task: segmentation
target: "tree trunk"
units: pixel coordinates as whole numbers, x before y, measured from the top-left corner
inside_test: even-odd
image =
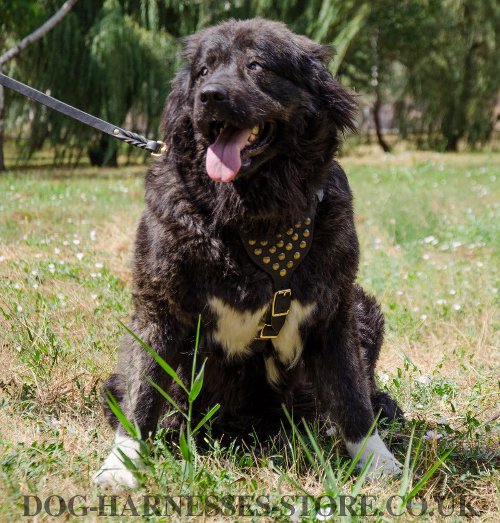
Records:
[[[79,0],[67,0],[56,13],[41,26],[29,35],[19,41],[17,45],[0,55],[0,72],[2,72],[2,66],[12,59],[19,55],[24,49],[41,38],[57,25],[69,12]],[[4,120],[5,114],[4,88],[0,85],[0,173],[6,170],[4,159],[4,134],[5,124]]]
[[[381,127],[380,117],[381,99],[381,92],[379,78],[379,66],[378,43],[378,31],[376,31],[371,35],[372,58],[371,79],[371,83],[374,88],[375,96],[375,102],[372,110],[376,132],[377,139],[379,144],[385,153],[391,152],[391,148],[384,139]]]
[[[4,106],[4,87],[0,84],[0,172],[6,171],[5,163],[4,158]],[[2,73],[2,69],[0,65],[0,73]]]
[[[373,108],[373,115],[376,132],[377,139],[380,146],[386,154],[391,152],[391,148],[388,143],[384,139],[381,126],[380,115],[381,102],[379,90],[378,88],[376,91],[376,97],[375,102]]]

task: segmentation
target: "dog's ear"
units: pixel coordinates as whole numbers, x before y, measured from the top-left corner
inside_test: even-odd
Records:
[[[182,38],[181,40],[183,47],[183,57],[187,63],[191,63],[195,58],[197,54],[201,47],[201,43],[211,28],[207,28],[190,35]]]
[[[178,136],[190,123],[190,104],[189,100],[190,84],[190,69],[187,64],[175,77],[172,83],[172,89],[167,99],[163,114],[161,129],[164,135],[164,141],[170,145],[174,136]]]
[[[311,91],[318,95],[321,101],[320,111],[326,111],[337,129],[343,132],[350,130],[354,131],[356,127],[355,117],[357,112],[358,106],[355,97],[334,78],[328,68],[328,64],[334,53],[334,48],[328,45],[318,44],[309,40],[310,44],[307,53],[308,60],[306,60],[309,70],[306,74],[306,80]]]

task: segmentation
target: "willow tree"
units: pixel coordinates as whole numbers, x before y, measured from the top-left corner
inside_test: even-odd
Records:
[[[408,91],[423,110],[423,120],[427,127],[427,133],[431,136],[436,134],[443,138],[436,144],[448,151],[456,151],[461,140],[472,146],[482,145],[489,140],[494,127],[493,112],[497,99],[500,86],[500,67],[498,37],[500,33],[500,4],[495,0],[444,0],[441,4],[442,9],[436,24],[437,28],[427,54],[409,67]]]
[[[178,44],[168,33],[147,28],[127,13],[122,2],[115,0],[87,0],[78,4],[62,25],[58,26],[19,61],[14,72],[15,76],[65,102],[122,126],[126,119],[128,128],[150,135],[156,134],[163,103],[178,56]],[[29,122],[29,137],[24,150],[28,155],[48,142],[54,150],[56,161],[77,161],[82,154],[87,154],[94,165],[116,165],[118,145],[116,141],[64,116],[39,105],[28,104],[22,99],[11,105],[10,122]],[[19,126],[21,134],[25,132],[24,126]]]

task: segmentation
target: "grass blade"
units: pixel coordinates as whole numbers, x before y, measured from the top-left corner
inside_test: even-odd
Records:
[[[183,412],[181,408],[170,395],[166,392],[152,380],[149,377],[145,376],[145,379],[173,406],[175,410],[181,414],[186,418],[187,418],[186,414]]]
[[[215,406],[210,409],[192,431],[192,435],[196,434],[212,417],[220,408],[220,404],[216,404]]]
[[[140,432],[137,426],[136,426],[130,422],[123,412],[116,399],[108,390],[107,395],[107,403],[113,413],[117,418],[121,424],[130,435],[135,439],[140,439]]]
[[[166,373],[189,395],[189,392],[184,384],[179,377],[175,371],[156,351],[143,341],[129,328],[125,324],[119,320],[119,322],[132,337],[149,353]]]

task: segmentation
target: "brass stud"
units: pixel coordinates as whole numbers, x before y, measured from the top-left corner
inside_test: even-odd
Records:
[[[295,252],[293,256],[296,260],[300,259],[301,255],[301,253],[299,252]]]
[[[270,263],[270,257],[266,256],[263,259],[263,263],[266,264]]]
[[[307,238],[308,237],[310,236],[310,232],[309,229],[305,229],[303,232],[303,236]]]
[[[294,241],[298,240],[299,237],[298,234],[293,234],[291,237],[292,240]]]
[[[272,266],[273,270],[277,270],[279,269],[279,265],[278,263],[274,263]]]
[[[285,241],[281,240],[275,245],[279,248],[282,248],[284,246],[284,242]]]
[[[299,245],[300,247],[300,248],[304,249],[306,247],[307,243],[305,241],[301,241]]]
[[[251,240],[248,241],[249,245],[250,245],[252,246],[256,244],[256,240],[251,239]]]
[[[277,247],[273,246],[269,248],[269,252],[272,254],[274,254],[276,252],[276,248]]]
[[[294,262],[292,261],[288,261],[286,265],[287,267],[287,268],[291,269],[294,265]]]
[[[276,237],[278,238],[282,238],[282,234],[277,234]]]
[[[262,246],[266,246],[268,245],[268,241],[266,240],[262,240],[264,241],[260,241],[260,245]]]
[[[286,233],[288,235],[292,235],[294,231],[293,228],[291,228],[287,230]]]
[[[305,222],[304,220],[305,225],[310,225],[311,223],[311,218],[306,218]]]
[[[293,247],[294,246],[290,243],[287,243],[285,247],[286,250],[290,251]]]
[[[285,255],[284,253],[280,253],[278,256],[278,259],[281,261],[285,259]]]
[[[287,273],[286,269],[282,269],[279,274],[280,274],[280,276],[284,277]]]
[[[300,228],[302,224],[300,223],[302,222],[298,222],[294,225],[296,229],[297,228]]]
[[[258,248],[254,250],[254,254],[258,256],[260,256],[262,253],[262,249]]]

